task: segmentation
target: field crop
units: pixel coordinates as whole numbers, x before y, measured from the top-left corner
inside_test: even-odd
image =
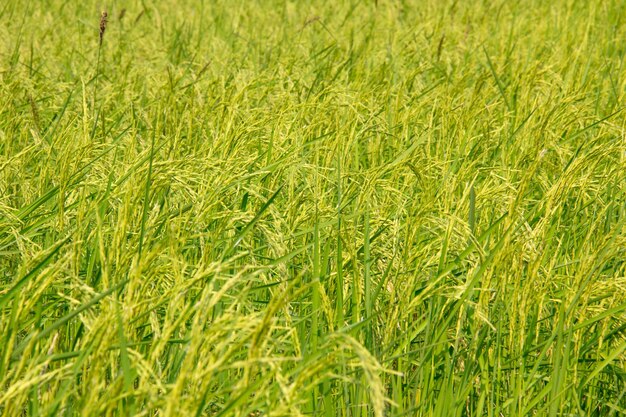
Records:
[[[139,0],[119,1],[3,0],[0,9],[0,416],[377,416],[624,416],[626,411],[626,7],[625,1],[312,0]]]

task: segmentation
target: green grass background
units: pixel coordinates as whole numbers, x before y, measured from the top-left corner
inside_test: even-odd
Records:
[[[386,0],[300,1],[278,0],[118,1],[4,0],[0,6],[0,412],[7,416],[300,416],[617,416],[626,414],[626,168],[625,103],[626,1],[492,1]],[[99,17],[104,8],[110,17],[101,48],[98,39]]]

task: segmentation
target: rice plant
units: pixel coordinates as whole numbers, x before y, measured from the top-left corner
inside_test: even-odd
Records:
[[[626,27],[622,1],[539,0],[466,2],[451,0],[311,1],[261,0],[81,2],[7,0],[0,5],[0,245],[0,415],[13,416],[489,416],[618,416],[626,414],[626,87]]]

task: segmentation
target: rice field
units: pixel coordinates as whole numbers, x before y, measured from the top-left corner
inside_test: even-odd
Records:
[[[626,407],[626,3],[619,0],[594,1],[320,0],[135,0],[121,1],[3,0],[0,11],[0,416],[279,416],[372,417],[393,416],[624,416]]]

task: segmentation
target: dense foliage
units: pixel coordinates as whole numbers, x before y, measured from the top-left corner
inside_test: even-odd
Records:
[[[38,1],[7,0],[0,4],[0,261],[0,415],[293,416],[505,416],[626,415],[626,144],[624,102],[626,87],[626,16],[622,1],[527,0],[519,1],[364,0],[360,1],[220,0]]]

